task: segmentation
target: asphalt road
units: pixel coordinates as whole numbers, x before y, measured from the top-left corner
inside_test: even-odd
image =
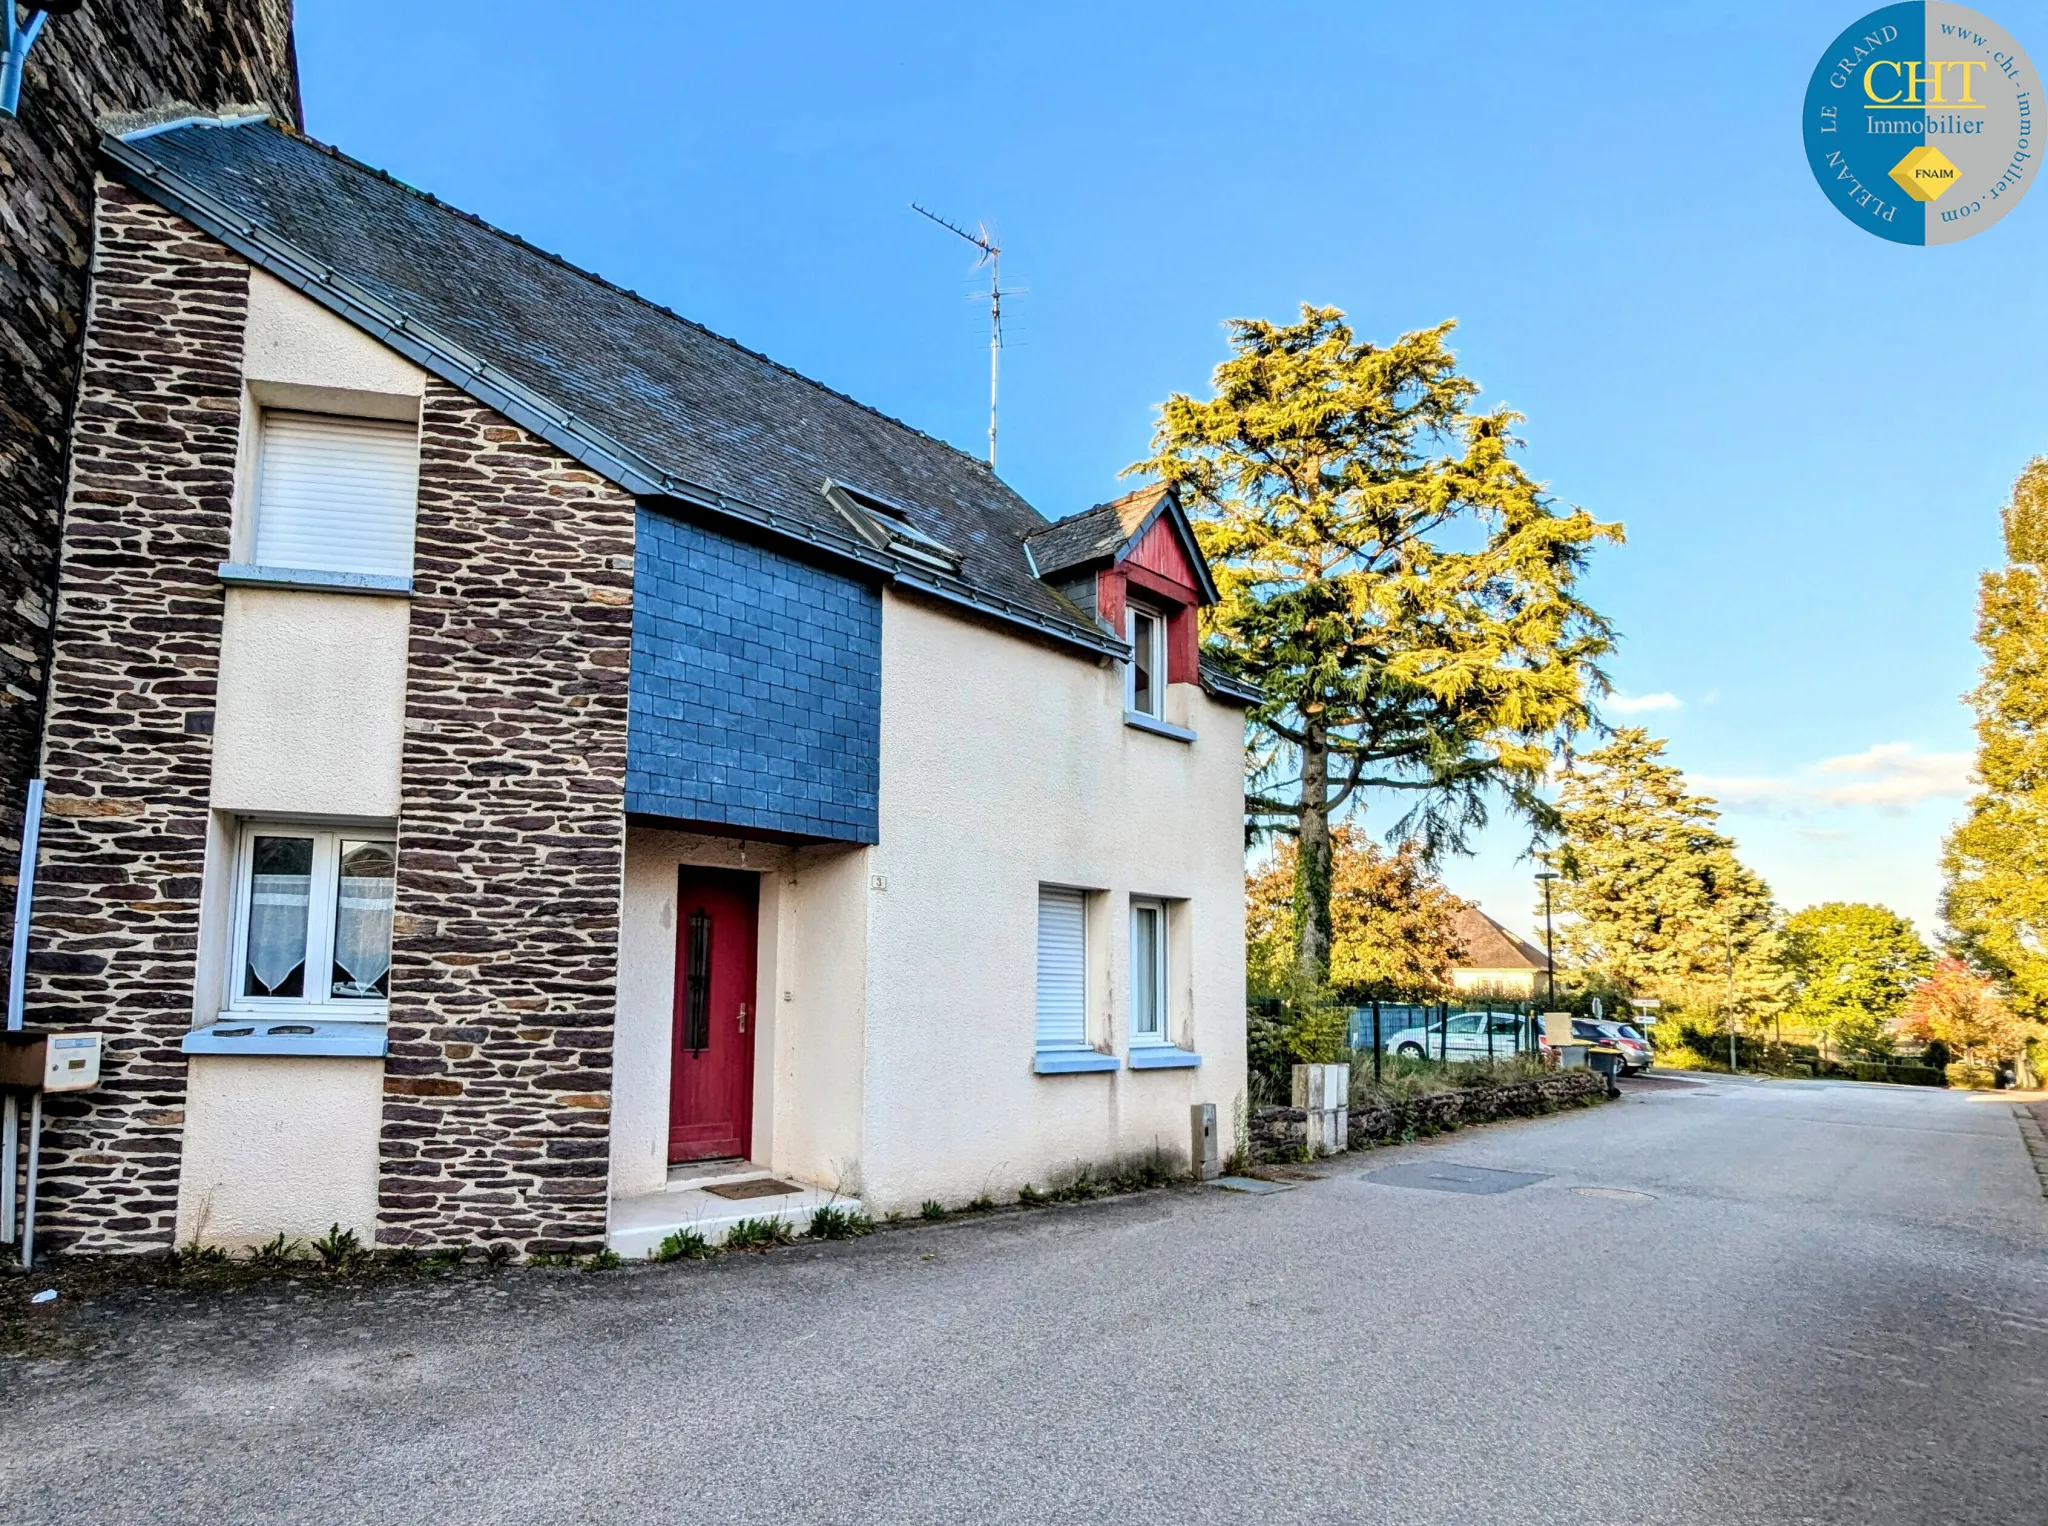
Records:
[[[92,1356],[13,1364],[0,1403],[0,1512],[8,1522],[1015,1522],[1764,1523],[2041,1524],[2048,1515],[2048,1209],[2009,1102],[1958,1094],[1820,1083],[1720,1083],[1635,1093],[1611,1106],[1347,1159],[1335,1174],[1262,1198],[1193,1189],[881,1235],[865,1242],[617,1274],[527,1272],[356,1293],[304,1286],[95,1306],[64,1316],[102,1342]],[[1533,1183],[1492,1195],[1439,1190],[1458,1165],[1541,1174]],[[1365,1174],[1419,1161],[1433,1185],[1397,1188]]]

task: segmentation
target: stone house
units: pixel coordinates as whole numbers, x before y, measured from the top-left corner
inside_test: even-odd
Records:
[[[877,1212],[965,1200],[1143,1153],[1187,1161],[1191,1104],[1231,1116],[1244,1091],[1241,808],[1244,691],[1202,658],[1195,613],[1215,592],[1178,502],[1156,487],[1050,524],[980,462],[268,121],[185,120],[103,143],[91,301],[71,470],[44,769],[50,790],[39,875],[30,1020],[109,1034],[102,1089],[52,1101],[44,1232],[74,1249],[139,1251],[349,1229],[386,1246],[504,1243],[526,1252],[648,1249],[667,1232],[856,1198]]]
[[[210,110],[242,102],[293,120],[299,97],[290,0],[153,0],[149,3],[94,3],[48,21],[27,56],[17,116],[0,115],[0,883],[13,884],[25,790],[35,768],[41,737],[69,436],[78,384],[101,122],[177,104]],[[11,940],[11,924],[0,920],[0,946]]]

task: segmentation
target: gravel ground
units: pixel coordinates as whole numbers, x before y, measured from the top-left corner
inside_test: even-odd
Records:
[[[1321,1523],[2025,1523],[2048,1521],[2048,1207],[2009,1101],[1912,1088],[1727,1080],[1631,1089],[1622,1103],[1355,1156],[1280,1195],[1187,1189],[883,1234],[865,1241],[617,1273],[517,1271],[350,1289],[307,1280],[198,1292],[170,1287],[67,1298],[40,1315],[39,1354],[7,1363],[0,1491],[8,1520],[30,1522],[959,1522],[1312,1520]],[[1370,1173],[1413,1163],[1521,1171],[1540,1179],[1494,1195],[1389,1185]]]

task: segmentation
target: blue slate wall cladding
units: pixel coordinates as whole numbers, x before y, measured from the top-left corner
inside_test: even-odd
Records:
[[[643,508],[638,512],[626,791],[628,812],[871,844],[878,834],[881,606],[876,588]]]

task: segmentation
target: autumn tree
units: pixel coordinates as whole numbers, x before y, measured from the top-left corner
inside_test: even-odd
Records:
[[[2048,458],[2035,458],[2020,476],[2002,516],[2007,565],[1981,578],[1976,639],[1984,655],[1980,684],[1969,697],[1977,715],[1977,771],[1981,787],[1945,844],[1943,913],[1955,951],[2004,980],[2021,1011],[2048,1019]]]
[[[1444,887],[1415,844],[1405,842],[1389,852],[1354,825],[1340,823],[1332,827],[1331,923],[1333,932],[1328,983],[1354,1000],[1435,995],[1449,990],[1451,968],[1462,953],[1454,923],[1465,902]],[[1293,910],[1298,844],[1282,839],[1270,863],[1251,877],[1248,887],[1247,954],[1253,989],[1274,995],[1287,989],[1298,975]]]
[[[1993,981],[1958,958],[1943,958],[1928,978],[1917,985],[1903,1006],[1900,1027],[1904,1035],[1924,1041],[1937,1041],[1965,1061],[1991,1065],[2021,1056],[2039,1029],[2013,1009]]]
[[[1553,898],[1561,919],[1556,938],[1560,961],[1603,974],[1630,993],[1693,1006],[1719,1004],[1730,991],[1739,1007],[1757,1017],[1776,1011],[1788,984],[1776,911],[1767,885],[1738,859],[1733,841],[1719,831],[1715,801],[1687,790],[1682,772],[1664,760],[1665,743],[1640,728],[1623,728],[1604,746],[1578,760],[1563,776],[1557,807],[1562,833],[1549,857],[1560,873]]]
[[[1891,1025],[1913,989],[1930,974],[1934,957],[1910,922],[1880,905],[1832,902],[1806,908],[1788,919],[1784,926],[1786,963],[1794,979],[1794,991],[1785,1020],[1818,1032],[1844,1051],[1880,1057],[1893,1048]]]
[[[1162,408],[1150,458],[1130,468],[1172,483],[1191,512],[1222,597],[1204,619],[1210,651],[1262,690],[1246,805],[1251,829],[1293,838],[1292,943],[1301,975],[1318,982],[1331,974],[1334,822],[1368,790],[1390,791],[1412,803],[1394,829],[1427,856],[1458,846],[1501,797],[1532,820],[1549,819],[1539,786],[1553,757],[1591,719],[1613,633],[1575,591],[1593,545],[1621,533],[1549,498],[1515,461],[1517,413],[1476,408],[1477,389],[1446,346],[1452,323],[1404,335],[1388,346],[1357,339],[1339,310],[1304,306],[1295,325],[1240,318],[1227,325],[1232,356],[1215,370],[1208,400],[1175,393]]]

